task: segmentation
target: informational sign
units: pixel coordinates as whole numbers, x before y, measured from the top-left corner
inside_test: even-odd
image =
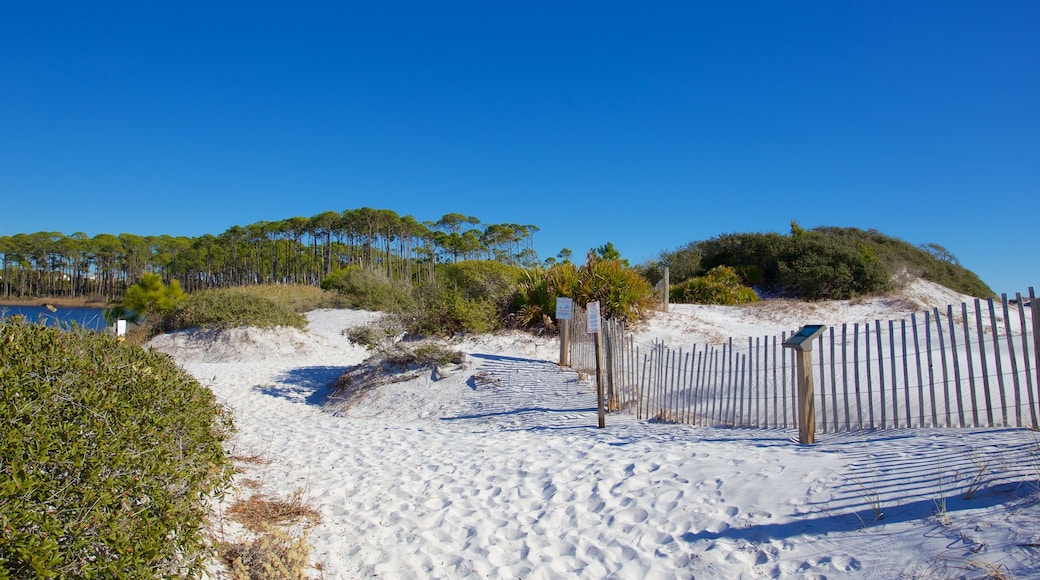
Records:
[[[812,351],[812,341],[827,328],[823,325],[805,325],[796,333],[783,342],[783,346],[789,348],[804,351]]]
[[[600,332],[601,323],[600,316],[600,305],[597,300],[586,305],[587,320],[586,318],[587,326],[587,333],[592,334]]]
[[[556,302],[556,316],[557,320],[568,320],[572,319],[573,302],[571,298],[563,297],[557,297]]]

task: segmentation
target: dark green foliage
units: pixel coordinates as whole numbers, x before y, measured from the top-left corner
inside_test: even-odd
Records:
[[[792,237],[778,264],[779,274],[776,281],[779,286],[797,295],[812,299],[849,298],[854,296],[881,293],[891,289],[891,275],[885,270],[871,248],[866,244],[843,238],[828,237],[815,232]]]
[[[334,271],[321,282],[321,289],[337,292],[345,298],[348,307],[378,311],[396,311],[410,303],[409,289],[396,283],[380,272],[355,266]]]
[[[695,271],[680,266],[670,270],[671,283],[676,284],[722,265],[734,267],[745,283],[777,294],[817,299],[838,299],[886,292],[892,288],[893,280],[905,275],[919,276],[966,294],[983,297],[992,295],[992,291],[973,273],[963,268],[949,252],[936,244],[917,247],[873,230],[867,231],[851,228],[823,227],[807,230],[792,222],[792,234],[762,233],[725,234],[705,241],[694,242],[675,252],[662,254],[661,261],[663,265],[700,263]]]
[[[689,303],[729,305],[758,301],[758,297],[752,288],[742,285],[740,277],[735,269],[727,266],[719,266],[709,271],[705,276],[691,278],[681,283],[672,285],[670,289],[670,301],[680,303]]]
[[[230,482],[231,466],[221,446],[231,422],[211,393],[165,356],[100,334],[61,331],[8,318],[0,326],[0,577],[30,578],[151,578],[200,575],[207,553],[203,530],[209,511],[205,498],[224,491]]]
[[[264,328],[283,326],[306,328],[306,318],[301,314],[294,312],[285,305],[254,294],[241,292],[231,289],[219,289],[190,294],[187,299],[178,304],[173,311],[164,317],[160,325],[161,331],[170,331],[189,328],[210,328],[225,329],[246,326],[252,326]]]

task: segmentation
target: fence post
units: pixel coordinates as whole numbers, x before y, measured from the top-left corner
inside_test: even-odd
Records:
[[[799,443],[804,444],[813,444],[815,432],[815,412],[812,370],[812,354],[811,350],[798,351],[797,360],[798,386],[798,409]]]
[[[670,288],[670,275],[669,268],[665,266],[663,274],[664,274],[662,288],[662,299],[664,312],[669,312]]]
[[[566,367],[570,365],[570,320],[573,316],[573,300],[567,297],[557,297],[556,302],[556,314],[557,320],[561,323],[560,334],[560,360],[559,365]]]
[[[560,332],[560,348],[559,365],[565,367],[570,366],[570,353],[569,349],[570,337],[570,319],[564,319],[560,321],[561,325]]]
[[[796,362],[798,393],[798,410],[799,444],[813,444],[815,437],[815,412],[812,367],[812,341],[826,329],[824,325],[806,325],[788,339],[784,341],[783,346],[797,351]]]
[[[601,331],[594,333],[595,356],[596,360],[596,380],[598,423],[598,428],[605,428],[604,382],[603,377],[603,360]]]

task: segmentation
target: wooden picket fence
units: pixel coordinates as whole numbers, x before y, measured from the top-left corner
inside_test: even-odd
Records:
[[[1027,297],[981,300],[915,314],[907,320],[846,324],[829,328],[816,339],[813,349],[813,377],[817,431],[825,433],[870,429],[929,427],[1040,427],[1040,308],[1031,287]],[[756,428],[797,428],[795,351],[783,347],[784,340],[798,329],[778,335],[676,349],[658,343],[646,349],[636,346],[622,321],[608,320],[602,322],[604,389],[611,410],[635,414],[639,418],[699,425]],[[570,365],[580,372],[594,378],[596,366],[593,337],[585,332],[584,312],[576,306],[571,324]]]

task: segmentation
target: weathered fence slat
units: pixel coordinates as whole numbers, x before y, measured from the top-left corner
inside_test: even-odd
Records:
[[[1019,375],[1014,343],[1011,327],[1010,316],[1007,294],[1002,294],[1002,310],[1004,321],[1004,327],[1011,367],[1011,371],[1013,386],[1015,426],[1019,427],[1023,426],[1022,413],[1022,406]]]
[[[1016,293],[1016,301],[1018,308],[1020,322],[1023,358],[1026,382],[1026,388],[1030,412],[1031,425],[1034,430],[1040,428],[1037,415],[1036,401],[1034,396],[1031,363],[1029,353],[1029,344],[1026,320],[1026,312],[1021,293]]]
[[[970,387],[969,391],[973,422],[972,423],[973,427],[981,426],[978,411],[976,383],[974,369],[970,333],[969,329],[970,325],[966,303],[962,303],[962,318],[964,333],[964,339],[967,362]]]
[[[951,403],[949,388],[949,381],[947,361],[943,326],[939,310],[936,306],[933,311],[935,316],[937,336],[938,337],[943,385],[944,404],[945,416],[945,424],[948,428],[953,426],[952,422]]]
[[[909,428],[912,427],[912,413],[910,401],[909,362],[909,358],[907,354],[907,343],[906,320],[900,320],[901,331],[900,335],[901,339],[902,352],[903,388],[905,403],[905,418],[906,420],[905,427]]]
[[[1008,409],[1002,365],[1000,344],[993,299],[989,298],[987,301],[988,305],[992,337],[995,359],[996,375],[1001,406],[1000,404],[1002,421],[1001,426],[1008,426]]]
[[[982,318],[982,311],[981,304],[979,299],[975,299],[974,303],[975,307],[975,316],[981,367],[987,418],[987,426],[994,427],[994,421],[992,399],[990,388],[990,376],[988,370],[988,357],[986,356],[985,337],[985,333]]]
[[[933,364],[931,322],[931,312],[925,311],[925,326],[926,362],[928,371],[929,389],[932,414],[932,426],[935,427],[939,426],[935,388],[935,377]]]

